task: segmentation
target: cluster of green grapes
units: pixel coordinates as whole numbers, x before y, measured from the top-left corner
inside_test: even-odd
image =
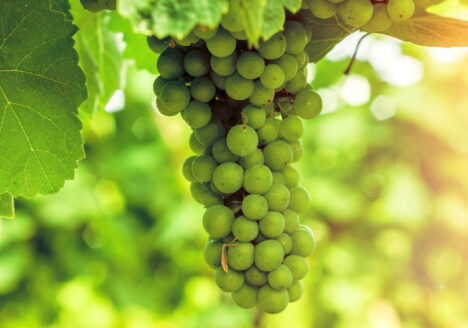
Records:
[[[207,207],[202,223],[210,238],[204,252],[206,263],[215,270],[215,281],[221,290],[232,293],[233,302],[246,309],[258,305],[267,313],[278,313],[284,310],[290,302],[298,301],[304,291],[300,281],[309,270],[306,257],[315,250],[315,238],[309,227],[299,224],[299,214],[305,212],[310,204],[310,196],[306,189],[299,185],[299,173],[291,164],[301,157],[303,147],[300,139],[304,131],[303,119],[312,119],[322,111],[322,100],[307,82],[308,55],[304,50],[311,37],[299,21],[290,20],[285,23],[283,31],[260,43],[258,49],[250,49],[238,18],[228,14],[223,19],[220,26],[214,29],[197,27],[183,40],[148,38],[148,44],[159,56],[157,66],[160,76],[153,82],[157,108],[164,115],[171,116],[179,114],[193,130],[190,140],[191,149],[198,155],[187,158],[183,166],[183,175],[191,183],[191,192],[195,200]]]
[[[387,30],[392,24],[392,22],[400,22],[405,21],[411,18],[415,11],[415,4],[413,0],[308,0],[307,5],[314,16],[323,19],[329,18],[337,14],[346,24],[354,27],[358,27],[369,32],[381,32]]]
[[[92,12],[98,12],[104,10],[115,10],[116,8],[116,0],[80,0],[83,8]]]

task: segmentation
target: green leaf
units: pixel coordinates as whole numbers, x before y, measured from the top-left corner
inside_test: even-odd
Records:
[[[318,61],[334,48],[334,46],[350,34],[356,30],[341,23],[341,22],[336,16],[328,19],[321,19],[314,17],[308,10],[301,12],[304,24],[312,31],[312,39],[306,48],[310,58],[310,62],[316,62]]]
[[[54,10],[62,13],[66,15],[67,20],[72,20],[73,18],[70,13],[70,5],[68,1],[69,0],[51,0],[51,10]]]
[[[247,36],[249,40],[254,46],[258,46],[258,41],[262,33],[263,18],[263,14],[266,4],[266,0],[235,0],[239,2],[239,6],[243,13],[244,25]]]
[[[14,206],[14,199],[9,193],[5,193],[1,195],[0,196],[0,218],[9,218],[13,219],[15,215]]]
[[[468,46],[468,22],[456,19],[444,17],[427,13],[425,13],[420,16],[416,16],[405,22],[393,23],[391,27],[383,33],[403,41],[410,42],[423,46],[442,47],[464,47]]]
[[[81,124],[76,115],[78,106],[86,97],[85,78],[77,64],[78,58],[73,48],[73,35],[76,31],[76,27],[66,20],[64,14],[50,10],[50,1],[42,0],[0,1],[0,72],[0,194],[9,193],[15,197],[21,196],[30,197],[38,193],[46,194],[57,192],[63,185],[65,180],[72,179],[78,161],[84,157],[82,139],[80,134]]]
[[[286,18],[285,13],[285,8],[294,13],[300,10],[301,6],[301,0],[268,0],[264,11],[263,18],[262,36],[264,39],[268,39],[278,32],[283,30],[283,26]]]

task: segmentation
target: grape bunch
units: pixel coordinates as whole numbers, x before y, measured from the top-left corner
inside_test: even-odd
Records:
[[[116,8],[116,0],[80,0],[83,7],[85,9],[92,12],[98,12],[104,10],[115,10]]]
[[[358,27],[369,32],[382,32],[386,30],[391,26],[393,22],[399,22],[406,21],[412,17],[415,11],[415,4],[413,0],[308,0],[307,5],[314,16],[323,19],[329,18],[337,14],[346,24],[354,27]]]
[[[203,225],[210,237],[204,252],[206,263],[215,270],[214,279],[221,290],[231,293],[235,303],[244,309],[259,305],[266,313],[280,313],[291,302],[297,301],[304,291],[301,282],[309,269],[306,257],[315,250],[315,238],[309,227],[299,224],[299,214],[304,213],[310,205],[310,194],[299,183],[299,173],[291,164],[301,157],[303,150],[301,139],[304,131],[303,119],[312,119],[322,111],[322,100],[307,82],[308,55],[304,49],[311,38],[297,16],[286,22],[283,31],[260,43],[258,49],[249,48],[239,15],[232,9],[214,30],[198,26],[184,39],[148,37],[148,43],[151,49],[160,55],[157,62],[158,76],[153,85],[158,110],[165,116],[174,116],[180,114],[193,131],[190,137],[190,147],[196,155],[188,158],[183,165],[183,174],[191,184],[190,190],[195,200],[207,208],[203,218]]]

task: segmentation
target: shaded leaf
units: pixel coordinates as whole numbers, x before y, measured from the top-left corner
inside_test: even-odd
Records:
[[[263,17],[263,13],[267,3],[266,0],[237,0],[243,14],[245,31],[249,40],[253,45],[258,46],[258,41],[262,33]]]
[[[5,193],[1,195],[0,196],[0,218],[14,218],[15,214],[14,207],[14,199],[9,193]]]
[[[69,0],[51,0],[51,9],[62,13],[66,15],[67,20],[71,20],[74,18],[71,16],[70,9],[70,5],[68,1]]]

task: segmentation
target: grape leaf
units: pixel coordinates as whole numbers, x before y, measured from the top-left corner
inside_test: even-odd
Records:
[[[405,22],[394,22],[384,34],[397,38],[403,41],[410,42],[423,46],[442,47],[464,47],[468,46],[468,22],[456,19],[436,15],[428,13],[421,14],[423,15],[416,16]]]
[[[67,20],[71,20],[74,18],[71,16],[70,9],[70,5],[68,1],[69,0],[51,0],[51,9],[62,13],[66,15]]]
[[[10,0],[0,2],[0,78],[0,194],[9,193],[14,197],[22,196],[31,197],[38,193],[44,194],[57,192],[63,185],[65,180],[72,179],[78,161],[84,157],[83,144],[80,133],[81,124],[76,116],[78,106],[86,97],[85,78],[77,64],[78,58],[73,48],[73,35],[77,28],[65,19],[65,14],[55,11],[50,11],[50,0]]]
[[[239,6],[243,14],[243,19],[245,31],[248,38],[252,45],[258,46],[258,41],[260,37],[262,32],[263,18],[263,13],[265,6],[265,1],[261,0],[235,0],[239,2]]]
[[[264,12],[263,16],[263,20],[262,35],[264,39],[268,39],[278,32],[283,30],[283,26],[285,22],[285,8],[294,13],[296,13],[301,7],[301,0],[268,0]]]
[[[3,218],[14,218],[15,214],[14,209],[14,200],[12,196],[8,193],[3,193],[5,194],[0,195],[0,220],[3,216]]]

